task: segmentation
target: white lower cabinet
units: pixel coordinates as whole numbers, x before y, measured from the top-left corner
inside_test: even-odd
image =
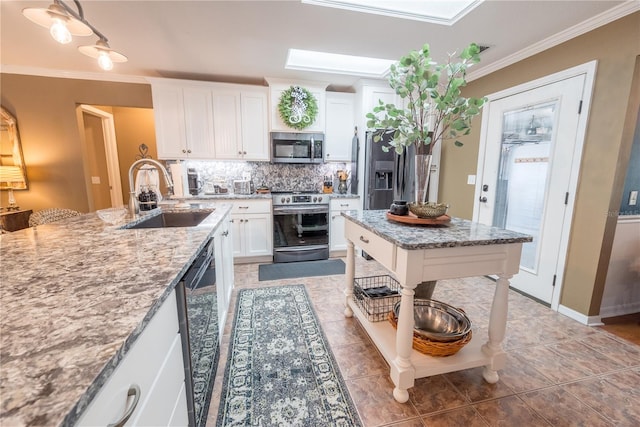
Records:
[[[258,258],[271,257],[273,253],[273,229],[271,207],[271,200],[243,200],[241,201],[234,201],[231,217],[233,242],[233,253],[235,262],[249,262]]]
[[[221,225],[214,237],[217,295],[218,321],[220,340],[222,336],[229,307],[234,284],[233,255],[233,232],[229,218],[228,216]]]
[[[163,425],[187,425],[187,408],[184,390],[184,369],[181,342],[179,331],[176,295],[174,291],[161,306],[90,404],[79,419],[77,426],[90,426],[115,424],[122,420],[126,413],[130,412],[127,421],[116,425],[158,426]]]
[[[336,198],[330,200],[330,254],[335,255],[342,255],[342,252],[347,250],[345,235],[345,219],[341,214],[342,211],[355,210],[359,209],[359,198]]]

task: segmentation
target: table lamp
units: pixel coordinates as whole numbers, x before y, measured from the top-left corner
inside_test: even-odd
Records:
[[[0,166],[0,188],[8,190],[8,204],[7,210],[18,210],[19,208],[17,204],[14,196],[13,191],[14,186],[18,183],[22,186],[24,185],[24,178],[22,170],[19,166]]]

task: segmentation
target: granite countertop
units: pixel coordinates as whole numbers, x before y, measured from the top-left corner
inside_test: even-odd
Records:
[[[409,250],[467,246],[472,246],[528,242],[532,241],[532,237],[528,235],[453,217],[447,225],[427,226],[418,226],[401,223],[387,219],[386,214],[387,210],[365,210],[363,211],[347,211],[340,213],[348,219],[401,248]]]
[[[218,194],[201,194],[196,196],[186,197],[181,197],[171,196],[170,200],[184,200],[188,203],[191,200],[209,200],[232,199],[270,199],[273,197],[273,193],[266,193],[258,194],[256,193],[247,195],[230,193],[222,193]],[[333,199],[346,198],[360,198],[360,196],[356,194],[327,193],[326,195]]]
[[[129,217],[109,226],[92,213],[0,236],[1,261],[0,266],[0,392],[1,398],[0,425],[73,425],[160,306],[171,293],[181,277],[231,209],[231,204],[191,204],[194,210],[215,209],[199,226],[184,228],[122,229],[125,224],[142,220]],[[146,214],[153,215],[173,208],[163,207]]]

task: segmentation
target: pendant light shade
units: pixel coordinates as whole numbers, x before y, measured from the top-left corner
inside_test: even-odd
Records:
[[[54,35],[54,31],[57,33],[64,32],[60,27],[65,27],[68,32],[70,41],[70,35],[83,36],[88,36],[93,34],[93,30],[83,22],[77,19],[67,12],[63,7],[56,3],[52,3],[47,9],[39,8],[25,8],[22,12],[25,17],[37,24],[46,28],[50,28],[51,34],[56,40],[60,42],[58,38]],[[58,28],[54,30],[53,26]]]
[[[85,46],[81,46],[78,48],[81,53],[87,56],[98,59],[99,67],[106,71],[113,70],[113,62],[127,62],[127,57],[115,51],[109,47],[107,38],[97,29],[85,19],[83,10],[79,0],[73,0],[76,10],[70,7],[62,0],[54,0],[52,4],[46,9],[40,8],[26,8],[22,10],[24,16],[35,23],[44,27],[50,28],[50,34],[57,41],[62,44],[70,43],[72,39],[72,35],[87,36],[95,34],[99,39],[95,45]]]
[[[87,56],[98,59],[98,64],[102,69],[107,71],[112,69],[114,62],[127,62],[127,57],[117,52],[110,48],[107,42],[101,39],[97,41],[95,45],[80,46],[78,49],[81,53]]]

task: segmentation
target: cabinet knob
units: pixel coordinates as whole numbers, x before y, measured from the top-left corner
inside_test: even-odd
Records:
[[[243,151],[243,155],[246,155],[248,153],[245,151]]]
[[[182,152],[184,153],[188,152],[184,149],[182,149]]]
[[[129,388],[127,394],[127,401],[129,401],[129,397],[133,397],[131,404],[125,411],[123,415],[119,420],[114,423],[108,424],[107,427],[123,427],[127,421],[133,413],[136,408],[140,398],[141,392],[140,387],[136,384],[132,384]]]
[[[189,149],[189,150],[186,151],[189,153],[193,152]]]
[[[360,236],[359,240],[360,238],[360,242],[361,241],[364,243],[369,243],[369,240],[363,236]]]
[[[238,154],[241,155],[242,155],[242,151],[238,151]]]

